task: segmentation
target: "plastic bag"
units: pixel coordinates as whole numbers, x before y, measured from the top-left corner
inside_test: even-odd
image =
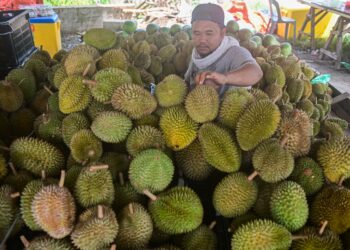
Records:
[[[329,83],[331,79],[331,75],[329,74],[324,74],[320,75],[316,77],[311,80],[311,84],[327,84]]]

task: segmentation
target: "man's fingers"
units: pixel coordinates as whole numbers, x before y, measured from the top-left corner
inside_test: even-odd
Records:
[[[215,79],[216,78],[215,75],[210,72],[210,74],[209,72],[206,76],[206,79]]]
[[[199,84],[203,84],[206,79],[207,75],[211,73],[207,71],[206,72],[202,72],[200,76],[200,80]]]
[[[199,84],[200,80],[200,74],[196,74],[195,79],[195,83],[198,84]]]

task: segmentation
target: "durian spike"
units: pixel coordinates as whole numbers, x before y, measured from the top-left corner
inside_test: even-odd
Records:
[[[103,208],[103,206],[102,205],[98,205],[98,218],[101,219],[104,217]]]
[[[10,148],[9,147],[1,146],[0,144],[0,149],[7,151],[10,151]]]
[[[25,248],[28,248],[30,244],[30,243],[23,234],[22,236],[21,234],[20,239]]]
[[[341,187],[342,186],[345,179],[346,179],[344,175],[342,175],[338,183],[338,186]]]
[[[83,83],[88,85],[95,86],[97,83],[97,81],[85,79],[84,78]]]
[[[322,224],[322,225],[318,233],[321,235],[323,234],[329,222],[326,220],[327,221],[323,221]]]
[[[59,187],[63,188],[62,187],[64,186],[65,176],[65,171],[63,170],[61,170],[61,175],[59,183]]]
[[[125,183],[123,173],[121,172],[119,172],[119,181],[121,186],[124,186]]]
[[[18,174],[16,168],[15,168],[13,163],[11,162],[8,163],[8,164],[12,172],[15,176]]]
[[[128,206],[129,212],[132,216],[134,213],[132,202],[131,204],[130,202]]]
[[[94,165],[89,167],[89,171],[92,172],[99,170],[108,169],[109,166],[106,164],[104,165]]]
[[[112,244],[110,250],[116,250],[117,248],[116,249],[116,244]]]
[[[156,196],[153,194],[148,190],[143,190],[143,193],[147,196],[153,201],[157,200],[157,196]]]
[[[51,95],[55,94],[53,93],[45,84],[43,88]]]
[[[41,170],[41,176],[42,180],[45,180],[46,179],[46,175],[45,170]]]
[[[83,76],[86,76],[90,69],[92,65],[91,64],[90,62],[85,69],[83,73]]]
[[[19,192],[15,192],[15,193],[10,194],[10,196],[12,199],[16,198],[20,196],[20,193]]]
[[[212,230],[215,226],[217,223],[218,222],[214,221],[209,225],[209,229],[211,229]]]
[[[307,239],[310,237],[303,235],[293,235],[292,238],[292,240],[296,240]]]
[[[253,181],[255,177],[259,175],[257,171],[255,171],[250,175],[248,176],[248,180],[251,181]]]

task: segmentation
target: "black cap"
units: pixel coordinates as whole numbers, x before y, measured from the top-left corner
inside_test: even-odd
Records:
[[[191,23],[198,20],[205,20],[214,22],[218,24],[221,28],[225,27],[224,20],[225,19],[224,12],[221,6],[215,4],[209,3],[205,4],[200,4],[195,7],[192,13],[192,18]]]

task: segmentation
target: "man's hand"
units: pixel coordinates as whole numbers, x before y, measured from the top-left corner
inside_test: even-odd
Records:
[[[217,88],[221,85],[224,85],[226,82],[226,76],[223,74],[217,72],[205,71],[204,72],[200,72],[200,73],[196,75],[195,80],[196,84],[200,85],[204,84],[214,86],[212,87]]]
[[[216,84],[221,85],[225,85],[227,82],[227,76],[224,74],[216,72],[209,72],[206,76],[207,81],[208,79],[214,81]]]

